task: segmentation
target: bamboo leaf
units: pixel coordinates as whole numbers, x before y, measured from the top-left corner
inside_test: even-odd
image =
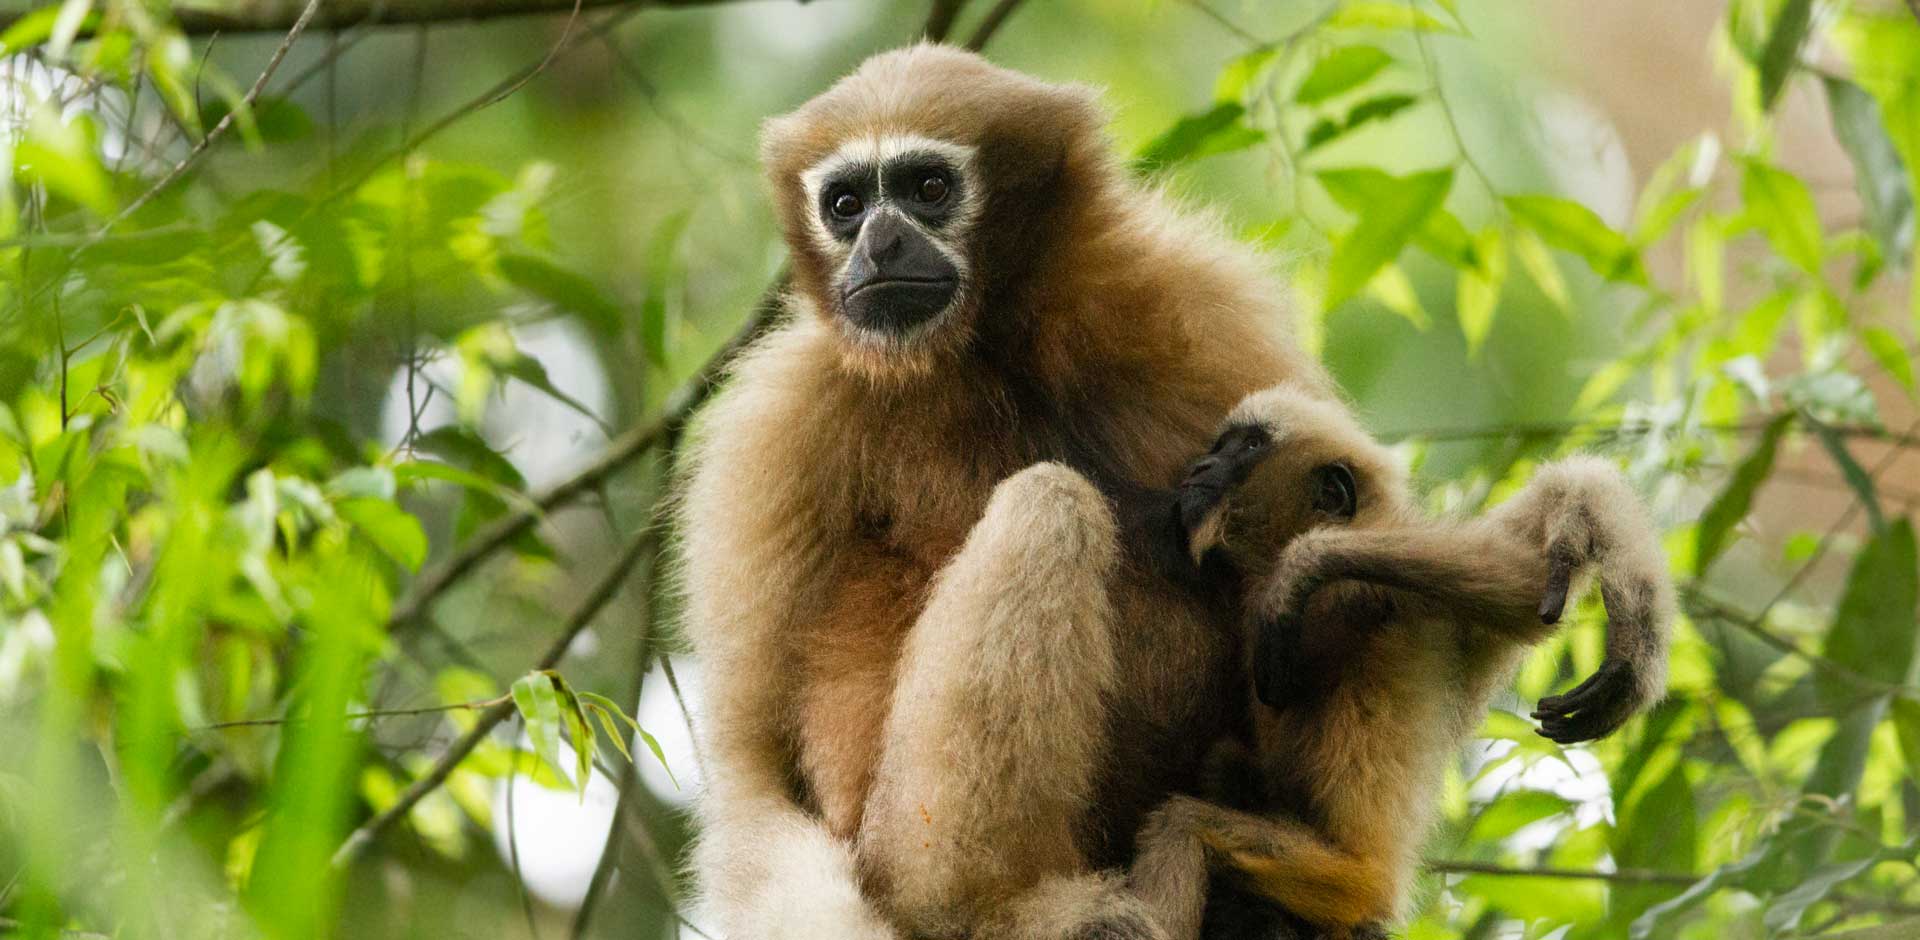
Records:
[[[1237,102],[1221,102],[1207,111],[1182,118],[1167,130],[1140,148],[1133,161],[1135,171],[1144,175],[1159,173],[1176,164],[1206,156],[1235,151],[1252,146],[1265,138],[1259,131],[1243,124],[1244,107]]]
[[[1896,259],[1907,257],[1914,244],[1914,202],[1907,168],[1886,129],[1879,104],[1858,85],[1840,78],[1822,77],[1834,132],[1853,163],[1855,183],[1866,216],[1867,226],[1886,258]]]
[[[1761,105],[1762,111],[1771,111],[1792,70],[1796,67],[1800,48],[1804,44],[1811,25],[1812,0],[1785,0],[1770,30],[1758,64]]]
[[[1781,415],[1767,425],[1756,448],[1737,465],[1727,485],[1702,514],[1696,530],[1695,575],[1703,574],[1724,549],[1731,530],[1749,513],[1757,489],[1771,474],[1780,441],[1791,426],[1791,415]]]
[[[559,760],[558,746],[561,715],[559,699],[551,680],[544,672],[533,672],[515,681],[511,689],[512,698],[540,762],[565,778],[565,771]],[[575,786],[584,787],[585,779],[575,780]]]

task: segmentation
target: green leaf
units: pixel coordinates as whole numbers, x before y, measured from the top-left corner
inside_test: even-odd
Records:
[[[1564,312],[1571,309],[1570,297],[1564,276],[1544,241],[1531,230],[1515,228],[1511,234],[1510,243],[1522,266],[1538,288],[1557,308]]]
[[[611,700],[595,693],[581,692],[581,697],[609,714],[616,716],[629,727],[648,747],[668,775],[671,782],[678,788],[677,780],[674,775],[657,740],[630,717]]]
[[[50,107],[37,108],[29,121],[25,137],[13,150],[13,167],[23,179],[40,183],[53,193],[72,201],[102,218],[111,217],[115,210],[109,178],[99,159],[91,121],[84,116],[68,121],[55,114]]]
[[[1365,100],[1355,105],[1342,120],[1323,119],[1315,123],[1306,136],[1301,152],[1309,152],[1344,136],[1369,123],[1386,120],[1418,102],[1414,95],[1402,94],[1389,94]]]
[[[1772,839],[1764,839],[1738,861],[1721,866],[1686,889],[1674,898],[1649,908],[1632,922],[1629,932],[1629,940],[1649,940],[1673,936],[1673,928],[1686,913],[1722,889],[1743,889],[1753,882],[1761,870],[1773,861],[1775,849]]]
[[[1401,181],[1383,171],[1371,168],[1342,168],[1319,171],[1315,176],[1330,197],[1342,208],[1357,216],[1364,215],[1375,205],[1397,198]],[[1463,269],[1476,265],[1471,236],[1459,219],[1443,207],[1435,210],[1413,238],[1414,244],[1453,267]]]
[[[1639,284],[1646,284],[1646,276],[1638,255],[1624,236],[1610,227],[1595,213],[1580,203],[1560,197],[1544,195],[1514,195],[1503,200],[1517,223],[1536,233],[1549,245],[1569,252],[1585,260],[1595,273],[1606,279]]]
[[[1430,318],[1421,303],[1413,285],[1399,265],[1387,264],[1370,281],[1367,289],[1369,294],[1393,312],[1405,318],[1414,328],[1424,331],[1430,324]]]
[[[1392,261],[1444,202],[1454,176],[1451,168],[1393,178],[1381,201],[1368,207],[1355,227],[1336,244],[1328,266],[1327,309],[1333,309],[1359,291],[1381,267]]]
[[[1619,810],[1617,824],[1611,842],[1616,863],[1622,867],[1681,872],[1693,871],[1699,846],[1695,820],[1695,798],[1682,761],[1675,761],[1670,770]],[[1649,907],[1679,893],[1680,888],[1661,885],[1623,885],[1615,885],[1611,894],[1614,924],[1628,921]]]
[[[1759,61],[1760,104],[1763,111],[1770,111],[1775,104],[1789,74],[1796,67],[1799,51],[1808,34],[1811,23],[1812,0],[1786,0],[1773,23]]]
[[[1812,196],[1799,177],[1757,161],[1749,160],[1744,162],[1741,194],[1748,210],[1779,254],[1811,275],[1819,276],[1823,253],[1823,233]]]
[[[408,569],[417,571],[427,556],[428,541],[419,521],[393,503],[380,499],[357,497],[337,501],[334,507],[339,516],[347,521],[381,552]]]
[[[58,17],[53,24],[47,40],[47,54],[54,60],[64,59],[92,10],[92,0],[63,0]]]
[[[580,800],[584,802],[584,797],[593,769],[593,760],[597,750],[596,738],[592,726],[587,720],[579,698],[564,677],[557,672],[548,669],[546,673],[556,690],[560,700],[561,712],[575,756],[575,779]]]
[[[1911,863],[1916,849],[1920,847],[1920,840],[1909,840],[1905,845],[1887,846],[1863,858],[1821,866],[1806,874],[1790,889],[1772,898],[1763,917],[1763,924],[1776,935],[1782,935],[1798,926],[1807,908],[1823,900],[1842,884],[1865,873],[1882,862],[1895,861]]]
[[[1262,47],[1232,59],[1222,70],[1215,83],[1214,96],[1216,101],[1229,102],[1241,101],[1245,97],[1247,90],[1281,51],[1277,44]]]
[[[1878,500],[1873,480],[1863,467],[1852,457],[1841,434],[1833,427],[1817,420],[1809,420],[1810,424],[1824,448],[1841,471],[1843,478],[1852,490],[1867,514],[1871,531],[1878,533],[1884,531],[1886,522]]]
[[[561,710],[558,694],[550,677],[542,672],[532,672],[516,680],[511,688],[513,700],[541,762],[563,777],[566,773],[559,760],[558,746]],[[574,780],[575,787],[585,787],[586,779]]]
[[[1915,536],[1912,521],[1904,518],[1894,520],[1867,542],[1854,560],[1823,653],[1829,659],[1871,679],[1891,685],[1912,683],[1916,625],[1916,606],[1920,591],[1920,562],[1916,561]],[[1858,701],[1858,689],[1839,677],[1823,678],[1830,702]]]
[[[1920,777],[1920,700],[1903,695],[1894,698],[1890,705],[1890,716],[1895,729],[1901,752],[1910,777]]]
[[[514,285],[561,308],[581,316],[603,330],[615,329],[623,319],[619,306],[605,296],[588,278],[533,255],[507,252],[498,258],[498,267],[501,275]]]
[[[1887,131],[1879,105],[1859,86],[1843,79],[1828,77],[1822,78],[1834,131],[1854,166],[1855,183],[1866,217],[1867,227],[1887,258],[1905,258],[1914,244],[1914,204],[1908,170]]]
[[[1780,441],[1792,424],[1792,415],[1781,415],[1767,425],[1757,446],[1735,469],[1726,487],[1703,512],[1697,525],[1694,570],[1696,576],[1703,574],[1723,550],[1730,532],[1750,512],[1755,492],[1771,473]]]
[[[1457,315],[1462,332],[1466,340],[1469,358],[1475,357],[1490,331],[1501,292],[1507,277],[1507,257],[1504,239],[1499,228],[1487,228],[1475,238],[1475,253],[1481,264],[1464,270],[1459,275],[1457,286]]]
[[[1416,30],[1440,33],[1459,33],[1458,29],[1406,3],[1389,0],[1350,0],[1322,23],[1325,29]]]
[[[1134,170],[1146,176],[1160,172],[1178,163],[1198,158],[1247,148],[1264,139],[1264,135],[1243,123],[1244,107],[1236,102],[1222,102],[1205,112],[1182,118],[1167,130],[1140,148],[1133,161]]]
[[[255,101],[251,109],[252,121],[261,143],[281,143],[299,141],[311,135],[315,125],[304,109],[284,97],[264,96]],[[202,112],[202,121],[210,127],[228,114],[232,102],[219,100],[208,105]]]
[[[1916,381],[1913,359],[1908,355],[1904,342],[1893,332],[1883,327],[1869,326],[1862,331],[1862,340],[1871,354],[1884,370],[1911,393],[1915,391]]]
[[[1295,101],[1304,105],[1315,104],[1349,91],[1368,81],[1393,61],[1393,57],[1377,47],[1366,45],[1356,45],[1338,48],[1315,63],[1295,93]]]
[[[551,381],[544,368],[535,358],[522,354],[518,354],[498,365],[499,371],[535,388],[574,411],[594,422],[609,437],[613,436],[613,429],[583,403],[557,388]]]
[[[1534,790],[1518,790],[1504,794],[1492,801],[1476,815],[1467,837],[1475,842],[1494,843],[1505,839],[1524,827],[1571,810],[1575,804],[1565,798],[1546,791]]]
[[[649,359],[657,366],[664,369],[668,366],[667,327],[669,317],[668,294],[672,287],[675,255],[682,235],[690,218],[690,212],[682,211],[671,215],[654,234],[647,251],[646,274],[647,294],[643,304],[640,328],[642,347]]]

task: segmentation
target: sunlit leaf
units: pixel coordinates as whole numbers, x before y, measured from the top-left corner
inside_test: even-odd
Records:
[[[1883,327],[1869,326],[1862,331],[1861,337],[1868,350],[1883,369],[1911,393],[1915,390],[1916,381],[1913,355],[1909,353],[1906,345],[1897,334]]]
[[[1326,29],[1418,30],[1441,33],[1458,33],[1455,27],[1441,21],[1409,4],[1387,0],[1348,0],[1322,24]]]
[[[1351,90],[1366,82],[1393,62],[1393,57],[1375,46],[1356,45],[1338,48],[1315,63],[1295,92],[1295,99],[1299,104],[1309,105],[1318,103]]]
[[[1475,237],[1475,253],[1480,262],[1479,266],[1463,270],[1459,276],[1457,288],[1457,317],[1467,345],[1469,358],[1476,356],[1491,329],[1498,302],[1507,277],[1507,259],[1505,241],[1499,228],[1488,228]]]
[[[1559,309],[1564,312],[1571,309],[1570,297],[1564,276],[1546,244],[1531,230],[1515,228],[1510,234],[1509,242],[1529,277],[1545,296]]]
[[[389,501],[369,498],[348,498],[335,503],[335,511],[384,554],[410,570],[417,570],[425,560],[428,547],[427,538],[417,519]]]
[[[1645,283],[1646,277],[1638,255],[1624,236],[1610,227],[1594,212],[1581,204],[1561,197],[1541,195],[1516,195],[1505,197],[1504,202],[1517,223],[1536,233],[1548,244],[1582,258],[1600,277],[1639,284]]]
[[[546,674],[536,672],[520,677],[511,688],[512,698],[540,761],[564,778],[566,772],[560,761],[558,745],[561,725],[561,710],[559,697],[550,678]],[[584,788],[587,781],[583,778],[573,781],[575,787]]]
[[[1804,183],[1796,176],[1758,161],[1744,161],[1741,193],[1748,210],[1780,255],[1810,274],[1818,276],[1823,257],[1823,235],[1819,218],[1811,195]]]
[[[1361,289],[1382,266],[1391,262],[1444,202],[1453,178],[1453,170],[1445,169],[1395,178],[1381,201],[1363,213],[1357,225],[1338,241],[1328,265],[1327,309],[1336,307]]]
[[[1468,834],[1469,839],[1482,842],[1497,842],[1505,839],[1526,826],[1571,810],[1575,804],[1560,795],[1540,790],[1517,790],[1501,796],[1489,804],[1476,815]]]

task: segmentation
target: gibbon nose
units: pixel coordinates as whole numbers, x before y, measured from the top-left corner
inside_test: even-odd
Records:
[[[900,332],[930,319],[949,306],[957,290],[959,271],[932,239],[894,211],[880,211],[865,220],[842,279],[843,313],[864,328]]]

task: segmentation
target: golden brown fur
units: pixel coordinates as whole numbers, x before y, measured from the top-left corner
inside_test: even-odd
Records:
[[[1401,473],[1344,411],[1296,388],[1280,387],[1251,397],[1229,418],[1229,426],[1257,423],[1271,433],[1271,451],[1222,505],[1217,524],[1204,528],[1236,562],[1254,572],[1253,631],[1265,633],[1252,647],[1250,671],[1262,685],[1251,754],[1224,753],[1224,760],[1246,762],[1259,792],[1241,798],[1252,812],[1175,797],[1148,822],[1131,880],[1175,940],[1198,936],[1209,873],[1223,868],[1250,888],[1336,936],[1394,918],[1399,912],[1447,761],[1474,730],[1529,646],[1549,635],[1567,596],[1578,597],[1586,576],[1597,571],[1610,619],[1607,665],[1578,690],[1541,702],[1542,733],[1565,742],[1603,736],[1660,695],[1673,599],[1655,537],[1636,498],[1610,464],[1577,457],[1543,467],[1526,490],[1479,519],[1460,523],[1425,519],[1412,507]],[[1354,471],[1359,499],[1351,518],[1320,515],[1311,504],[1313,470],[1338,464]]]
[[[1102,486],[1125,480],[1168,481],[1242,395],[1285,378],[1331,396],[1319,366],[1264,330],[1283,318],[1258,262],[1214,229],[1131,182],[1112,158],[1091,92],[1006,72],[957,50],[923,45],[882,55],[765,131],[763,156],[794,262],[789,319],[746,353],[696,429],[682,515],[688,631],[710,677],[699,729],[710,771],[695,864],[715,926],[728,938],[892,937],[898,927],[923,935],[1066,937],[1097,923],[1121,937],[1158,936],[1122,884],[1093,870],[1122,861],[1141,814],[1192,773],[1202,743],[1231,718],[1238,642],[1178,605],[1115,546],[1109,504],[1073,472],[1041,461],[1061,461]],[[967,187],[981,201],[935,239],[966,257],[953,304],[913,333],[877,335],[840,314],[850,246],[828,237],[805,179],[848,148],[923,137],[964,156]]]

